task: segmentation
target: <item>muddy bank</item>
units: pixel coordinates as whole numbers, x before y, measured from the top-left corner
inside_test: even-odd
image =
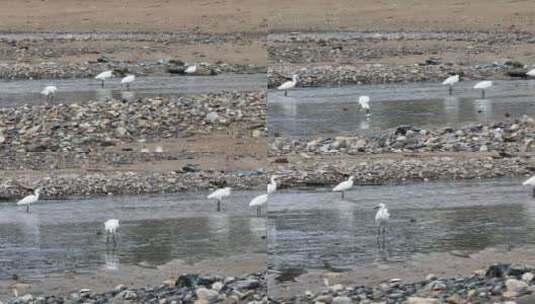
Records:
[[[264,277],[266,256],[262,254],[246,255],[217,258],[211,261],[205,261],[194,264],[189,264],[176,260],[160,266],[140,265],[123,265],[116,271],[101,271],[91,274],[68,273],[58,276],[52,276],[44,280],[31,281],[20,278],[0,282],[2,289],[0,297],[3,301],[11,303],[57,303],[83,301],[99,300],[104,302],[111,301],[125,301],[124,296],[127,292],[131,297],[135,293],[135,297],[128,299],[132,303],[144,303],[155,295],[166,298],[168,304],[187,295],[191,301],[197,299],[196,290],[203,287],[209,290],[208,294],[224,299],[238,297],[238,301],[261,301],[266,295],[266,281]],[[16,288],[19,298],[13,297]],[[223,286],[212,284],[220,281]],[[192,282],[191,286],[187,286],[186,282]]]
[[[532,294],[534,281],[533,266],[526,264],[497,263],[489,266],[481,266],[483,259],[479,257],[474,259],[467,257],[468,261],[459,261],[463,266],[468,267],[456,273],[459,268],[455,266],[453,271],[446,270],[442,273],[421,273],[425,267],[414,265],[409,269],[395,265],[381,265],[385,268],[376,270],[385,276],[380,283],[367,284],[365,278],[360,282],[354,277],[350,279],[350,273],[335,273],[331,272],[308,274],[298,277],[295,282],[283,283],[279,286],[275,284],[277,274],[270,275],[269,283],[270,297],[275,299],[279,303],[371,303],[378,302],[416,304],[439,303],[532,303],[534,298]],[[446,264],[442,260],[435,266],[428,266],[436,271]],[[493,260],[504,253],[499,253],[492,257],[484,259]],[[456,259],[446,255],[445,259],[449,262]],[[351,271],[354,276],[363,277],[355,271]],[[373,276],[368,269],[364,269],[362,273],[368,273]],[[513,260],[507,256],[505,260]]]

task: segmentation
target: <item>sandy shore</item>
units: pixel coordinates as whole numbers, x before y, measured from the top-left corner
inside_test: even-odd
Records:
[[[281,283],[276,281],[278,274],[272,270],[268,276],[268,287],[270,291],[270,296],[275,299],[289,299],[298,295],[304,295],[307,290],[318,291],[326,288],[324,279],[328,280],[330,286],[341,284],[348,286],[360,285],[365,286],[376,286],[394,279],[400,279],[405,283],[425,280],[426,276],[433,274],[439,278],[468,276],[477,271],[485,271],[489,265],[500,263],[530,265],[535,264],[533,256],[535,249],[531,247],[523,247],[510,250],[503,248],[490,248],[476,252],[448,252],[414,257],[409,262],[399,263],[389,263],[379,262],[365,266],[356,266],[353,270],[345,272],[333,272],[313,270],[299,276],[293,281],[288,281]]]

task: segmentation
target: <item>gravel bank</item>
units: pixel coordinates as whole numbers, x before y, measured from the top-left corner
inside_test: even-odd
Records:
[[[65,298],[52,295],[42,296],[35,296],[27,294],[11,299],[6,303],[13,304],[50,304],[73,303],[158,303],[162,304],[171,303],[267,303],[267,289],[263,273],[254,273],[239,277],[232,277],[210,276],[194,274],[180,274],[176,280],[166,280],[160,285],[155,287],[133,288],[123,285],[119,285],[108,291],[100,294],[94,293],[89,289],[81,289],[76,292],[72,292],[69,297]]]
[[[142,99],[132,103],[116,100],[54,105],[25,106],[0,109],[0,151],[24,152],[67,151],[88,152],[99,147],[114,146],[127,142],[145,142],[161,138],[172,138],[217,132],[262,136],[265,124],[265,92],[224,92],[166,98],[161,97]]]
[[[535,39],[531,33],[521,32],[401,32],[350,32],[282,33],[270,35],[268,39],[268,51],[270,64],[268,71],[268,88],[276,87],[294,73],[300,76],[299,86],[306,86],[357,84],[373,84],[424,81],[441,81],[452,74],[460,74],[462,79],[476,80],[481,79],[510,79],[514,77],[525,77],[535,57],[532,49]]]
[[[535,267],[524,265],[496,264],[491,266],[486,270],[477,271],[473,275],[462,277],[440,278],[430,273],[424,280],[412,283],[405,283],[400,279],[392,279],[377,286],[372,287],[366,286],[347,286],[340,284],[333,285],[320,291],[308,291],[304,294],[290,299],[276,301],[276,303],[331,303],[335,304],[356,303],[383,303],[428,304],[449,303],[453,304],[470,303],[532,303],[535,298],[531,295],[535,287],[534,275]]]

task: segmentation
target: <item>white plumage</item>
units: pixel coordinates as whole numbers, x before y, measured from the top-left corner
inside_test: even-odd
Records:
[[[442,85],[447,85],[451,86],[459,82],[459,75],[454,75],[449,77],[443,81]]]
[[[161,146],[157,146],[154,151],[154,152],[159,153],[163,153],[163,148]]]
[[[334,192],[341,192],[341,197],[344,198],[344,192],[352,188],[354,183],[354,177],[350,175],[349,179],[338,184],[331,190]]]
[[[533,69],[529,71],[525,74],[532,77],[535,77],[535,69]]]
[[[193,74],[197,72],[197,68],[198,69],[196,64],[192,65],[191,65],[187,67],[184,71],[184,73],[189,74]]]
[[[390,215],[387,208],[386,208],[385,204],[381,203],[378,206],[379,209],[376,214],[375,219],[375,224],[379,226],[384,225],[389,221],[390,217]]]
[[[285,92],[285,96],[287,96],[287,90],[295,87],[297,83],[297,79],[298,77],[297,75],[293,75],[291,81],[287,81],[280,85],[277,89],[280,90],[284,90]]]
[[[26,211],[28,214],[30,204],[36,203],[38,201],[40,193],[40,189],[36,189],[32,195],[29,195],[18,201],[17,204],[19,206],[26,206]]]
[[[117,231],[119,227],[119,220],[117,219],[109,219],[104,223],[105,231],[106,233],[115,234]]]
[[[377,239],[378,245],[381,246],[379,241],[381,234],[382,236],[382,241],[383,247],[384,247],[386,239],[386,231],[387,233],[386,227],[390,218],[390,215],[387,208],[386,208],[385,204],[381,203],[376,207],[378,210],[375,217],[375,222],[378,228]]]
[[[250,201],[249,206],[252,207],[257,207],[257,216],[261,216],[261,210],[262,206],[266,205],[268,200],[268,194],[263,194],[258,196],[257,196]]]
[[[493,82],[491,81],[480,81],[482,82],[478,82],[474,87],[474,89],[481,89],[482,91],[482,98],[485,98],[485,89],[490,88],[493,84]]]
[[[474,89],[485,89],[490,87],[494,84],[493,83],[492,81],[480,81],[482,82],[478,82],[474,87]]]
[[[270,194],[276,191],[277,189],[277,184],[276,180],[277,176],[272,176],[270,182],[267,186],[267,193]]]
[[[533,176],[531,177],[525,181],[524,181],[522,185],[525,186],[531,186],[532,188],[532,196],[535,197],[535,176]]]
[[[105,80],[110,78],[113,77],[113,71],[109,70],[102,72],[95,77],[95,79],[100,80],[101,80],[101,84],[103,88]]]
[[[127,75],[127,76],[121,79],[121,85],[126,84],[128,89],[130,86],[130,84],[134,82],[136,77],[134,76],[136,75]]]
[[[46,86],[41,92],[41,94],[47,97],[47,101],[51,101],[53,100],[55,96],[57,91],[57,87],[52,85],[50,86]]]
[[[218,189],[213,192],[206,197],[209,199],[215,199],[217,202],[217,211],[220,211],[221,209],[221,202],[223,198],[230,196],[231,192],[231,187],[226,187],[224,188]]]
[[[117,231],[119,227],[119,220],[117,219],[108,219],[104,224],[104,226],[106,234],[106,243],[108,243],[111,234],[112,238],[115,247],[116,243],[116,237]]]
[[[442,85],[448,85],[449,87],[449,94],[452,95],[453,85],[459,82],[459,75],[454,75],[449,77],[443,81]]]
[[[369,103],[370,101],[370,97],[368,96],[360,96],[358,102],[361,107],[366,113],[368,115],[370,111],[370,107]]]

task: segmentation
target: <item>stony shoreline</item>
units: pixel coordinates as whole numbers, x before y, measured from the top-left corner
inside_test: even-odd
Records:
[[[527,116],[522,119],[486,124],[472,124],[455,129],[449,127],[430,129],[426,129],[407,126],[366,134],[347,134],[334,137],[306,138],[272,138],[269,152],[274,174],[281,175],[282,184],[287,187],[322,186],[331,186],[353,174],[357,185],[414,182],[440,180],[481,179],[532,175],[535,171],[535,158],[533,158],[533,136],[535,132],[535,121]]]
[[[273,303],[323,303],[327,304],[374,303],[435,304],[444,303],[456,304],[467,303],[533,303],[535,298],[532,294],[535,289],[534,273],[535,268],[527,265],[494,264],[469,276],[445,278],[440,278],[433,274],[429,274],[424,280],[411,283],[404,283],[401,279],[395,278],[376,286],[346,286],[339,283],[317,291],[308,291],[304,294],[289,299],[273,300]]]
[[[526,32],[475,32],[471,31],[459,32],[370,32],[349,31],[345,32],[316,32],[280,33],[273,34],[268,37],[269,68],[268,73],[268,88],[275,88],[293,74],[300,75],[298,86],[348,85],[369,84],[402,83],[424,81],[441,81],[453,74],[459,74],[463,80],[499,79],[508,79],[527,78],[525,74],[533,65],[533,54],[531,50],[534,42],[533,36]]]
[[[201,94],[184,96],[147,98],[132,102],[125,102],[120,100],[96,101],[83,103],[24,106],[0,109],[0,151],[21,153],[28,152],[63,151],[89,152],[100,147],[116,146],[126,142],[148,142],[157,139],[175,138],[217,132],[224,132],[249,136],[263,136],[265,121],[265,92],[228,92]]]
[[[21,295],[8,301],[7,304],[50,304],[73,303],[156,303],[164,304],[179,303],[197,303],[201,304],[218,303],[267,303],[267,288],[263,273],[252,273],[238,277],[228,277],[193,274],[181,274],[174,280],[165,280],[161,285],[153,287],[133,288],[124,285],[120,285],[103,293],[94,293],[89,289],[84,288],[72,293],[67,297],[50,295],[42,296],[34,296],[30,294]]]

